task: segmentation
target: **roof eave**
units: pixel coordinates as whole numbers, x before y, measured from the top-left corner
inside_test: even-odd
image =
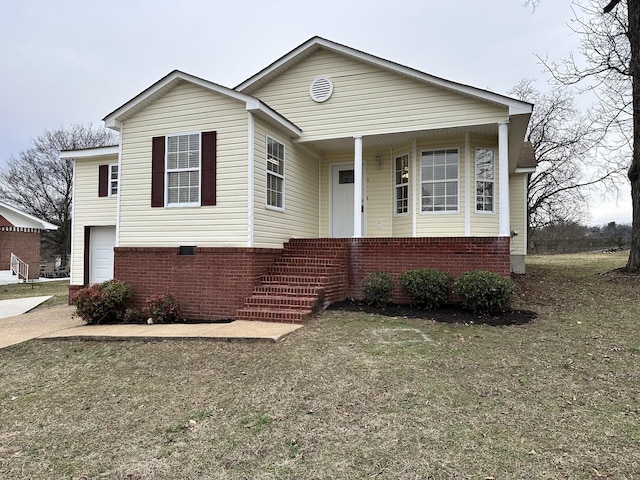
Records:
[[[94,148],[75,150],[65,150],[60,152],[60,159],[68,159],[77,160],[85,158],[93,158],[107,156],[118,155],[119,151],[119,145],[114,146],[98,147]]]
[[[292,137],[299,138],[302,136],[302,130],[294,124],[257,99],[254,99],[254,101],[246,103],[246,110],[254,114],[279,127]]]
[[[276,123],[294,136],[300,137],[302,133],[300,129],[284,117],[264,104],[258,99],[254,97],[178,70],[170,73],[126,103],[103,118],[106,127],[119,131],[123,121],[171,89],[180,82],[188,82],[244,103],[248,111],[255,112],[267,119]]]
[[[46,221],[27,213],[20,210],[4,202],[0,202],[0,205],[18,215],[40,224],[42,230],[57,230],[59,227]]]

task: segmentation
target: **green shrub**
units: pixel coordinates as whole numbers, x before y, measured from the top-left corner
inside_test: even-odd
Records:
[[[381,307],[390,302],[395,287],[395,283],[392,276],[388,273],[383,271],[376,271],[367,276],[362,283],[362,288],[366,304]]]
[[[452,282],[452,278],[444,272],[434,269],[425,268],[421,269],[406,271],[399,278],[399,284],[403,291],[411,298],[413,303],[419,307],[427,309],[434,309],[438,308],[448,300],[450,293],[450,286]]]
[[[143,316],[143,312],[139,309],[134,307],[128,307],[125,311],[124,317],[123,319],[124,323],[131,324],[137,324],[146,323],[146,317]]]
[[[463,302],[463,306],[475,313],[482,314],[493,314],[505,311],[508,307],[515,291],[515,285],[513,281],[495,273],[482,270],[467,271],[459,277],[453,284],[453,291],[461,297]]]
[[[145,306],[143,310],[143,315],[145,319],[150,319],[150,323],[158,323],[162,324],[167,323],[175,323],[183,321],[183,313],[182,309],[173,295],[169,294],[165,294],[163,295],[158,295],[150,298],[145,301]]]
[[[125,318],[125,313],[133,295],[133,291],[128,283],[117,280],[110,280],[97,284],[93,284],[78,291],[73,297],[71,302],[76,308],[76,314],[82,318],[87,324],[122,323]]]

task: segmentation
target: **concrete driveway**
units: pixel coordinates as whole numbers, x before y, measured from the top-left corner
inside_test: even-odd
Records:
[[[71,318],[76,307],[70,306],[60,306],[37,310],[19,315],[4,318],[0,318],[0,348],[2,348],[46,335],[57,331],[76,326],[85,324],[80,318]]]

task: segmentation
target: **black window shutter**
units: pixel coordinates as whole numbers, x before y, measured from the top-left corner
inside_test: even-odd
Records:
[[[205,206],[210,205],[216,205],[216,167],[217,131],[202,132],[202,150],[201,165],[202,169],[201,174],[202,183],[201,188],[201,205]]]
[[[107,197],[109,189],[109,165],[99,165],[99,174],[98,197]]]
[[[165,136],[153,137],[152,142],[152,164],[151,207],[164,207],[164,189],[165,167]]]

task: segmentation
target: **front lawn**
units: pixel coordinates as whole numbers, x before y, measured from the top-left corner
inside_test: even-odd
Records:
[[[41,281],[23,283],[19,283],[0,285],[0,300],[28,297],[43,296],[52,295],[53,297],[42,304],[37,308],[45,308],[60,305],[64,305],[68,304],[69,278],[61,280]]]
[[[633,479],[640,471],[640,285],[638,277],[607,273],[625,263],[624,254],[530,257],[527,275],[516,279],[519,289],[514,308],[537,311],[537,318],[521,325],[499,326],[465,323],[439,323],[426,318],[393,317],[363,312],[329,311],[277,344],[198,341],[128,342],[29,342],[0,351],[0,479],[45,478],[92,479],[370,479]]]

